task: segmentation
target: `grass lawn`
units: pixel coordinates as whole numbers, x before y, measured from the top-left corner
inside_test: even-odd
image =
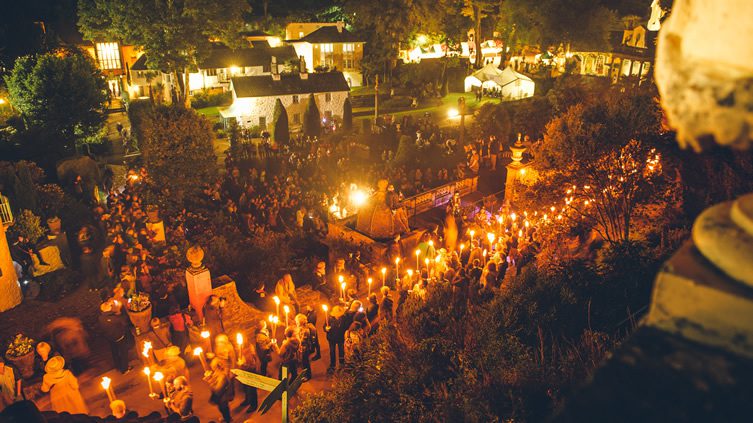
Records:
[[[195,110],[200,114],[204,116],[212,122],[219,121],[220,116],[219,113],[219,107],[217,106],[210,106],[212,107],[208,107]]]
[[[487,98],[483,98],[480,102],[476,100],[473,93],[467,93],[453,92],[442,98],[441,104],[423,107],[419,105],[417,109],[408,109],[400,111],[380,112],[380,114],[388,114],[394,116],[406,116],[421,117],[424,113],[428,113],[432,114],[440,126],[450,126],[457,125],[458,118],[448,119],[448,114],[449,110],[458,108],[458,99],[465,96],[466,102],[466,120],[468,120],[468,115],[472,115],[475,109],[486,103],[499,103],[500,99]],[[371,111],[371,113],[365,116],[360,116],[354,117],[354,120],[372,119],[373,115],[373,106],[368,108],[354,108],[354,114],[358,111]]]

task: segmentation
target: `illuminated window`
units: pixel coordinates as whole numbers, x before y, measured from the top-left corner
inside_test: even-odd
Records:
[[[351,53],[355,51],[355,45],[351,43],[346,43],[344,44],[343,45],[343,52],[347,53],[349,52]]]
[[[96,46],[97,56],[99,68],[103,70],[110,70],[121,69],[121,64],[118,44],[114,42],[110,42],[108,43],[97,43]]]
[[[304,37],[304,32],[300,31],[298,34],[298,37],[299,39]]]
[[[329,43],[325,43],[320,45],[321,58],[320,56],[321,65],[329,67],[333,67],[334,63],[333,48],[333,44]]]

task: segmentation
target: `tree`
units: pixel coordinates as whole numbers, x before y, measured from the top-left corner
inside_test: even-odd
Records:
[[[352,107],[350,99],[346,98],[343,105],[343,125],[346,130],[352,129],[353,122]]]
[[[662,162],[661,155],[651,144],[661,131],[661,115],[658,104],[650,92],[611,96],[606,101],[575,105],[549,123],[541,146],[534,150],[535,168],[541,174],[535,190],[539,195],[538,201],[551,205],[559,220],[563,217],[589,224],[610,244],[619,244],[631,240],[631,223],[640,207],[655,202],[662,204],[663,188]]]
[[[475,54],[475,61],[474,65],[477,69],[481,67],[483,59],[481,52],[481,43],[482,39],[481,34],[481,23],[483,19],[499,11],[500,0],[464,0],[463,15],[470,17],[473,23],[474,32]]]
[[[316,103],[314,94],[310,94],[303,117],[303,131],[305,135],[310,137],[319,136],[321,132],[321,116],[318,107]]]
[[[286,110],[280,99],[276,98],[275,107],[273,117],[273,136],[275,143],[286,145],[290,143],[290,133],[288,115]]]
[[[15,184],[13,188],[16,201],[15,208],[19,209],[37,210],[38,201],[36,185],[31,174],[31,170],[26,162],[20,162],[16,165],[18,176],[15,180]]]
[[[346,0],[344,6],[347,16],[352,17],[352,23],[358,33],[364,37],[366,42],[364,56],[362,63],[365,74],[372,77],[381,73],[388,77],[395,63],[399,49],[400,42],[409,39],[411,35],[417,31],[434,32],[440,28],[442,14],[434,0],[385,0],[378,2],[370,0]]]
[[[27,129],[36,128],[41,132],[59,140],[57,144],[45,146],[47,152],[51,148],[67,154],[74,154],[75,144],[99,133],[105,119],[103,112],[109,98],[105,80],[91,59],[78,51],[61,50],[54,53],[26,56],[17,59],[12,72],[5,78],[11,102],[23,118]]]
[[[203,184],[213,181],[216,171],[216,158],[213,151],[211,125],[204,117],[200,116],[194,111],[178,105],[158,106],[144,118],[142,131],[141,150],[144,164],[157,189],[166,194],[165,199],[177,205],[183,204],[185,200],[200,192]]]
[[[189,91],[188,82],[189,69],[195,66],[210,53],[213,39],[218,39],[232,47],[241,46],[242,40],[238,32],[244,28],[243,15],[250,8],[246,0],[227,0],[222,2],[213,0],[136,0],[125,2],[105,0],[81,0],[78,4],[79,27],[86,40],[111,39],[138,46],[147,54],[147,64],[150,69],[162,70],[173,74],[177,86],[175,96],[179,104],[187,104]]]

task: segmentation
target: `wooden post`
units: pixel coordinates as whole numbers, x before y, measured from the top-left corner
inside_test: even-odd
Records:
[[[288,423],[288,389],[286,389],[282,392],[281,401],[282,423]],[[282,380],[286,380],[288,377],[288,370],[286,366],[282,366]]]
[[[378,116],[379,111],[378,110],[378,98],[379,80],[379,76],[378,73],[375,77],[375,93],[374,114],[374,118],[375,122],[374,123],[376,126],[376,120]]]

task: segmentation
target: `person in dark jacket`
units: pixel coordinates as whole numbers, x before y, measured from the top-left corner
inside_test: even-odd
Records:
[[[344,309],[340,306],[335,306],[331,311],[328,321],[328,325],[325,326],[326,337],[329,345],[330,357],[330,363],[327,372],[332,374],[337,366],[337,358],[339,358],[339,362],[342,366],[344,362],[344,338],[347,328],[344,324]]]
[[[125,374],[131,370],[128,364],[128,342],[126,338],[127,330],[124,320],[113,312],[112,304],[108,301],[101,304],[100,309],[99,324],[101,332],[110,344],[114,365],[121,373]]]

